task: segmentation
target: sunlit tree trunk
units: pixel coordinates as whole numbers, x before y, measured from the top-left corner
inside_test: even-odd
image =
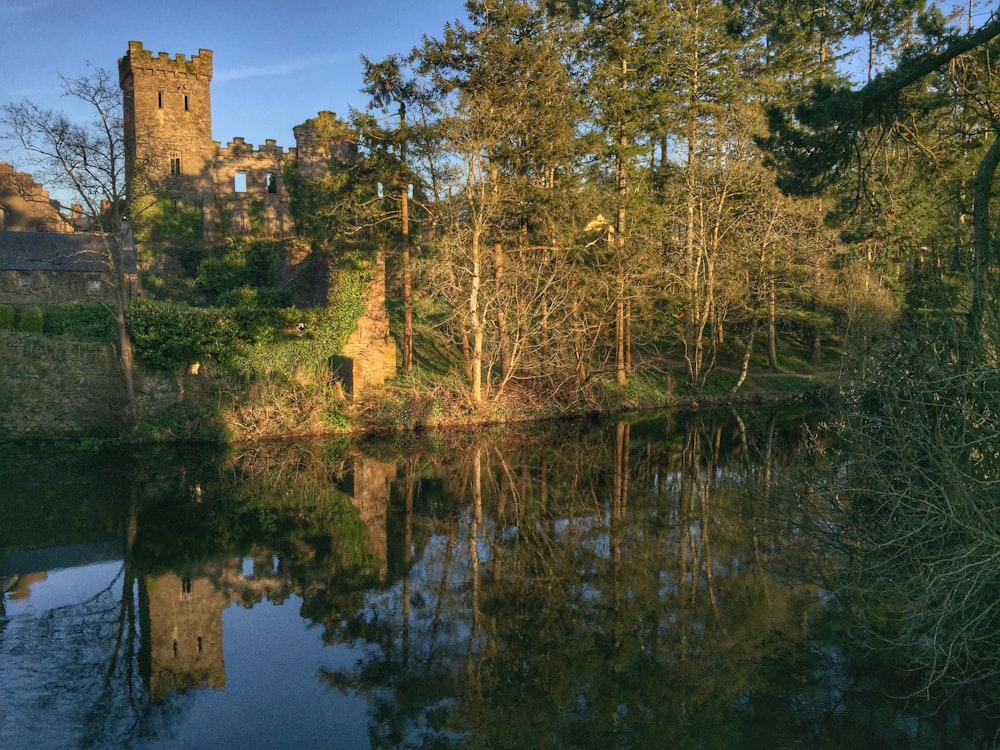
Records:
[[[403,291],[403,360],[402,364],[404,373],[408,375],[412,373],[413,361],[413,319],[412,276],[410,252],[409,199],[409,184],[404,184],[401,189],[401,256]],[[405,167],[406,159],[406,145],[405,137],[401,144],[401,159]],[[401,114],[403,109],[401,105]]]
[[[481,261],[481,230],[477,227],[473,229],[470,250],[471,272],[469,300],[469,321],[472,335],[471,366],[471,396],[473,403],[478,404],[482,402],[482,366],[484,331],[480,311]]]
[[[501,380],[505,381],[509,377],[511,368],[510,335],[508,329],[508,312],[506,304],[497,305],[497,330],[500,364]],[[503,288],[505,270],[503,246],[498,241],[494,245],[494,274],[496,282],[498,288]]]
[[[616,381],[618,385],[625,385],[628,373],[626,338],[628,338],[625,299],[626,204],[628,187],[628,165],[626,159],[626,152],[629,140],[624,124],[619,124],[618,147],[615,164],[616,198],[615,236],[616,266],[619,275],[615,303]],[[622,58],[621,65],[623,76],[623,88],[627,89],[628,61]]]

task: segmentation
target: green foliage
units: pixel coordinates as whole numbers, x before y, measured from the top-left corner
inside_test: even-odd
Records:
[[[225,426],[216,415],[205,411],[204,405],[196,400],[185,400],[160,410],[143,420],[136,428],[136,434],[144,440],[161,443],[193,442],[212,443],[226,443],[232,436]]]
[[[353,267],[340,269],[336,272],[328,299],[326,311],[316,336],[331,354],[341,352],[355,328],[359,319],[364,313],[367,303],[367,287],[372,277],[372,268],[366,263],[362,262]]]
[[[272,241],[229,239],[221,255],[203,260],[199,265],[196,284],[199,291],[209,299],[223,304],[223,296],[229,294],[237,302],[242,291],[262,288],[273,289],[279,286],[279,275],[283,253],[281,242]],[[249,301],[244,298],[241,303],[246,305]],[[275,299],[273,292],[267,299]]]
[[[73,304],[48,306],[45,310],[43,321],[43,333],[47,336],[61,337],[81,341],[93,341],[111,343],[117,341],[117,331],[111,311],[104,305],[93,303],[75,303]]]
[[[299,233],[321,243],[339,242],[346,235],[375,243],[383,233],[387,206],[392,202],[380,188],[376,154],[371,151],[364,160],[355,160],[346,153],[335,149],[326,165],[327,169],[322,176],[308,178],[302,175],[294,161],[285,162],[283,181],[290,198],[291,210]],[[325,112],[308,122],[319,138],[356,144],[358,137],[348,125],[331,113]]]
[[[411,401],[403,392],[392,390],[367,403],[362,418],[366,429],[375,432],[398,432],[411,430],[416,426],[414,409]]]
[[[248,286],[243,286],[238,288],[228,290],[219,294],[218,301],[219,306],[252,309],[281,308],[290,306],[290,295],[287,290],[272,288],[255,288]]]
[[[181,302],[196,299],[194,276],[186,276],[171,269],[150,268],[143,272],[142,281],[143,289],[149,297],[156,300]],[[200,256],[194,267],[201,261]]]
[[[128,323],[137,358],[153,368],[175,370],[197,361],[214,358],[224,363],[230,361],[247,343],[244,332],[240,330],[231,311],[217,308],[195,308],[140,299],[132,303],[128,312]]]
[[[20,332],[40,335],[43,334],[43,321],[44,315],[42,307],[20,307],[15,309],[16,329]]]
[[[612,379],[603,378],[595,381],[593,391],[598,401],[608,410],[615,411],[624,409],[668,407],[674,400],[673,383],[672,379],[661,373],[652,374],[638,373],[629,377],[624,385],[619,385]]]
[[[190,247],[200,244],[203,232],[203,213],[198,207],[179,205],[168,197],[162,196],[151,205],[143,209],[138,223],[136,240],[171,247]]]
[[[0,330],[13,330],[15,325],[15,308],[10,305],[0,305]]]

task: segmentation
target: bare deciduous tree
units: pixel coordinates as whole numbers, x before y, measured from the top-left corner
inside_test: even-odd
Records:
[[[0,124],[4,129],[3,137],[18,144],[27,155],[27,165],[38,179],[50,189],[64,189],[77,197],[92,225],[98,227],[113,289],[114,301],[111,307],[117,330],[119,354],[125,385],[127,401],[125,423],[130,427],[136,419],[136,408],[132,346],[126,323],[126,313],[131,290],[126,278],[126,249],[131,243],[127,217],[122,93],[111,73],[91,65],[87,74],[79,77],[61,77],[63,95],[80,101],[91,108],[93,119],[86,123],[75,123],[63,112],[46,109],[29,100],[0,106]]]

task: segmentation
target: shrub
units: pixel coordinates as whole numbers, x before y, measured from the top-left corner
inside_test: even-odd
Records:
[[[13,330],[15,323],[15,311],[12,305],[0,305],[0,330]]]
[[[210,298],[218,298],[219,304],[230,304],[223,296],[245,294],[244,290],[271,289],[277,286],[282,254],[282,243],[271,241],[252,241],[230,239],[221,257],[208,258],[202,261],[198,268],[197,283],[198,289]]]
[[[103,305],[94,303],[76,303],[46,307],[43,319],[43,331],[46,336],[61,337],[82,341],[114,342],[116,338],[116,328],[110,310]]]
[[[195,308],[140,299],[132,303],[128,312],[128,322],[137,358],[152,367],[167,370],[177,370],[197,360],[215,359],[225,363],[237,355],[244,345],[230,311],[217,308]]]
[[[16,320],[16,329],[25,333],[32,333],[41,335],[43,332],[43,310],[39,307],[25,307],[17,309]]]
[[[860,387],[846,391],[840,427],[844,445],[838,484],[830,493],[833,505],[846,511],[838,539],[852,550],[847,591],[853,594],[852,607],[873,642],[898,655],[908,670],[924,678],[926,690],[937,683],[952,689],[965,684],[994,691],[1000,680],[1000,609],[995,602],[1000,580],[997,563],[1000,541],[1000,428],[995,417],[1000,411],[1000,374],[995,361],[965,363],[944,345],[926,346],[927,330],[916,329],[911,341],[903,339],[868,361]],[[945,340],[936,330],[936,341]]]

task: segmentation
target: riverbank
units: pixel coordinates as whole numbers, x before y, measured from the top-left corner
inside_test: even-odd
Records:
[[[836,381],[830,372],[772,374],[753,370],[734,394],[737,371],[718,367],[697,392],[688,387],[682,365],[643,366],[620,387],[610,378],[596,377],[580,388],[544,381],[510,381],[501,391],[487,390],[480,404],[473,403],[463,380],[457,375],[399,377],[356,398],[346,397],[335,383],[278,378],[241,382],[207,365],[196,371],[170,373],[138,368],[135,380],[140,418],[136,427],[129,429],[124,422],[126,405],[119,361],[111,346],[5,333],[0,338],[0,442],[43,441],[117,441],[133,443],[222,443],[328,435],[398,432],[519,423],[670,408],[694,408],[725,404],[759,404],[823,398]]]
[[[836,375],[830,372],[792,373],[751,372],[738,390],[731,391],[739,373],[723,368],[713,374],[700,393],[683,386],[683,371],[679,368],[653,373],[637,373],[623,386],[601,379],[573,394],[558,394],[528,383],[517,383],[477,405],[470,402],[467,393],[459,387],[449,387],[448,381],[431,384],[399,381],[352,403],[347,411],[354,429],[361,432],[404,432],[425,429],[494,425],[584,417],[590,415],[611,415],[671,408],[692,409],[730,405],[760,405],[799,401],[821,401],[826,399],[836,383]]]

